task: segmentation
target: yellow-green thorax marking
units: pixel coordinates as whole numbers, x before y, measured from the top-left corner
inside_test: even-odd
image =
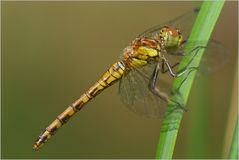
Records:
[[[148,64],[151,61],[156,61],[160,56],[160,49],[161,51],[160,43],[158,40],[147,38],[137,38],[132,42],[131,46],[127,47],[124,52],[123,59],[123,60],[127,67],[131,69],[134,68],[138,68]]]

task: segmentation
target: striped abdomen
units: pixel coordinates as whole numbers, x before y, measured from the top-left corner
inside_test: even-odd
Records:
[[[98,94],[111,85],[119,80],[125,72],[126,71],[125,66],[123,62],[118,62],[114,64],[113,64],[95,84],[90,88],[77,100],[71,105],[63,112],[59,115],[57,117],[44,131],[37,139],[33,147],[34,150],[38,150],[57,130],[64,124],[78,111],[88,102]]]

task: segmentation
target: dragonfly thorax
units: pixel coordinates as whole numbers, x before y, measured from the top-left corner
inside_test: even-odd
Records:
[[[148,38],[137,38],[132,42],[131,46],[126,47],[124,51],[123,58],[124,63],[125,63],[128,68],[136,68],[144,66],[152,61],[156,61],[159,57],[161,48],[160,46],[161,46],[160,42],[154,39]]]

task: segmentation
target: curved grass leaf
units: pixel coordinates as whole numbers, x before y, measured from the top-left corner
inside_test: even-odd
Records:
[[[166,112],[162,123],[157,151],[156,156],[157,159],[172,159],[174,149],[177,137],[178,132],[183,114],[184,111],[178,107],[178,103],[185,107],[188,99],[191,88],[196,74],[196,70],[191,70],[193,71],[179,77],[174,80],[172,92],[173,93],[169,99],[173,102],[168,104]],[[188,41],[196,42],[197,41],[201,42],[205,42],[204,46],[206,46],[217,20],[219,16],[224,3],[224,1],[205,1],[202,5],[199,13],[197,18],[195,22],[190,36]],[[186,67],[189,68],[194,67],[198,67],[203,53],[204,49],[199,49],[196,54],[192,54],[183,58],[178,69],[181,70]],[[189,52],[186,44],[185,48],[185,52]]]

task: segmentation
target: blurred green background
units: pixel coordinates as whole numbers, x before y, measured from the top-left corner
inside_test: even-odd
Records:
[[[2,68],[1,141],[1,158],[8,158],[150,158],[154,158],[159,135],[161,119],[148,119],[137,115],[128,110],[122,103],[117,93],[117,85],[112,86],[90,103],[66,125],[38,152],[32,151],[32,146],[37,137],[50,122],[99,78],[106,69],[118,59],[123,50],[135,36],[150,27],[172,19],[200,5],[201,2],[176,2],[1,2],[2,23],[1,27],[2,33]],[[228,153],[237,113],[237,65],[238,29],[237,2],[226,2],[212,37],[222,42],[230,51],[230,61],[216,72],[196,78],[188,105],[189,111],[185,113],[180,130],[173,158],[226,158]]]

